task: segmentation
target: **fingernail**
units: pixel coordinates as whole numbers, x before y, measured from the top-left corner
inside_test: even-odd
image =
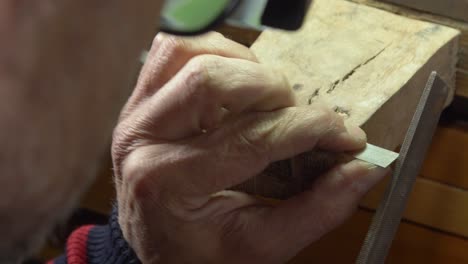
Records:
[[[359,160],[357,160],[357,161],[359,165],[364,167],[368,170],[370,171],[380,167],[377,166],[377,165],[363,161]]]
[[[374,164],[359,160],[356,159],[349,162],[350,163],[343,164],[345,170],[349,171],[352,175],[354,173],[363,175],[364,174],[375,174],[375,176],[382,176],[382,177],[391,170],[388,168],[383,168]]]
[[[378,178],[382,178],[391,170],[388,168],[383,168],[371,163],[366,162],[358,160],[359,165],[365,167],[367,170],[369,174],[369,176]]]
[[[364,143],[367,142],[367,138],[366,134],[359,126],[353,125],[346,125],[347,130],[350,135],[355,138],[359,141],[364,142]]]
[[[349,175],[354,175],[356,180],[354,184],[361,190],[363,194],[367,192],[387,175],[390,169],[380,167],[370,163],[358,160],[354,160],[346,165]]]

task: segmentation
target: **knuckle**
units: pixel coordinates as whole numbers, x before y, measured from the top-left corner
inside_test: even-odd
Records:
[[[214,38],[224,40],[226,39],[224,35],[218,32],[214,31],[211,31],[207,33],[206,36],[206,37],[210,38]]]
[[[202,74],[202,75],[206,74],[207,59],[202,55],[198,55],[200,56],[196,56],[190,59],[186,65],[186,67],[189,71],[191,75],[198,75]]]
[[[247,59],[251,61],[256,62],[257,62],[258,64],[259,60],[255,54],[249,49],[245,49],[247,50],[245,56],[246,54]]]
[[[137,148],[126,156],[125,160],[122,163],[122,171],[121,184],[125,185],[136,198],[150,198],[153,200],[159,199],[168,193],[164,190],[163,186],[165,186],[163,181],[168,169],[170,169],[171,164],[164,162],[162,158],[157,156],[162,156],[164,153],[158,153],[153,147],[151,153],[144,148]]]
[[[234,47],[238,49],[238,47],[245,47],[245,48],[239,50],[242,50],[242,57],[246,59],[254,62],[258,62],[258,58],[257,57],[250,49],[240,44],[218,32],[213,31],[206,34],[206,38],[213,40],[215,44],[216,42],[221,47],[225,47],[222,49],[229,49],[229,47]]]
[[[204,55],[199,55],[192,58],[188,63],[191,67],[203,69],[208,70],[217,69],[217,68],[222,66],[222,60],[220,56],[213,55],[209,54],[202,54]]]
[[[210,77],[206,66],[204,58],[200,58],[203,56],[196,56],[188,61],[188,62],[184,68],[185,73],[184,75],[185,81],[184,79],[183,83],[188,91],[186,92],[191,92],[189,88],[195,89],[199,89],[205,87],[208,82]]]
[[[184,54],[190,53],[190,46],[185,39],[175,36],[162,33],[158,33],[154,39],[152,45],[152,49],[159,49],[160,53],[158,57],[165,57],[170,59],[179,56],[184,56]]]
[[[292,90],[289,81],[285,75],[279,70],[275,68],[267,67],[265,69],[266,74],[266,78],[271,81],[271,85],[283,93],[288,95],[291,94],[292,96]]]
[[[161,182],[161,172],[158,171],[158,165],[153,163],[149,164],[150,160],[142,151],[136,150],[127,156],[122,168],[122,178],[116,180],[117,188],[125,188],[127,193],[131,195],[132,199],[140,203],[146,204],[148,202],[155,204],[163,204],[164,198],[169,193],[162,187],[164,186]]]
[[[316,114],[316,119],[317,124],[321,124],[324,126],[323,129],[323,135],[336,133],[340,131],[344,127],[344,123],[342,118],[331,109],[327,107],[324,106],[317,109]]]
[[[127,129],[123,129],[122,125],[118,125],[114,131],[112,137],[111,154],[113,162],[114,171],[117,179],[121,179],[121,167],[123,161],[130,151],[131,139],[130,141],[131,136]]]
[[[147,174],[145,163],[147,159],[146,155],[138,149],[136,149],[127,155],[125,159],[122,163],[122,180],[128,183],[134,183],[139,181],[139,179],[144,179],[143,175]]]
[[[265,144],[263,140],[260,140],[262,137],[258,131],[254,130],[248,130],[250,131],[243,132],[239,134],[239,139],[242,145],[242,146],[246,146],[249,151],[250,152],[254,154],[254,156],[261,157],[265,155],[265,153],[268,153],[267,148],[268,150],[267,144]]]
[[[284,87],[289,89],[290,85],[289,86],[289,82],[287,78],[283,73],[283,72],[278,69],[274,68],[270,68],[270,71],[272,75],[275,79],[278,84],[280,84],[280,87]]]
[[[172,178],[178,174],[174,174],[178,166],[182,165],[183,161],[169,162],[164,157],[167,151],[164,147],[156,151],[153,149],[150,156],[145,150],[139,149],[131,153],[125,161],[123,171],[123,177],[122,182],[130,193],[134,199],[144,204],[149,203],[153,206],[155,205],[163,211],[181,219],[185,219],[189,220],[193,218],[193,210],[200,208],[200,204],[192,199],[186,193],[188,185]]]
[[[114,130],[112,135],[111,154],[113,162],[114,170],[117,179],[121,179],[122,173],[122,168],[124,160],[126,160],[128,156],[142,144],[143,137],[139,131],[127,120],[118,124]]]
[[[332,125],[334,124],[336,117],[332,111],[327,107],[324,106],[317,109],[316,110],[316,114],[318,122],[325,123]]]
[[[193,57],[187,64],[186,67],[187,72],[186,79],[184,83],[187,84],[189,90],[186,92],[192,93],[203,94],[205,99],[215,98],[217,89],[216,85],[214,85],[216,78],[214,71],[218,70],[218,68],[222,67],[222,63],[218,56],[210,55],[201,55]]]

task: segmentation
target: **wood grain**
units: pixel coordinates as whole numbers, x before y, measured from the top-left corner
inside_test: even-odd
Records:
[[[413,190],[409,198],[406,209],[404,213],[404,219],[406,219],[433,228],[468,238],[468,210],[466,210],[468,203],[468,191],[456,188],[430,180],[422,178],[418,178],[415,183]],[[376,209],[381,200],[382,195],[390,178],[378,185],[367,195],[361,203],[361,206],[371,209]]]
[[[456,123],[454,124],[440,126],[437,130],[421,172],[421,176],[462,189],[468,190],[468,124],[464,123]]]
[[[270,65],[286,75],[293,86],[299,104],[305,106],[322,101],[344,116],[346,122],[362,126],[367,133],[370,143],[389,149],[395,149],[402,141],[423,88],[431,71],[437,70],[445,81],[454,86],[458,31],[450,28],[425,22],[413,20],[370,7],[341,0],[316,0],[313,5],[301,30],[296,32],[265,30],[251,48],[261,62]],[[305,178],[264,173],[249,183],[243,184],[242,189],[252,193],[279,198],[284,198],[301,190],[309,180]]]
[[[393,243],[386,263],[409,264],[419,263],[432,264],[461,263],[468,263],[468,240],[461,238],[452,236],[416,225],[404,221],[400,226]],[[330,263],[354,263],[372,217],[373,213],[361,209],[341,227],[325,236],[320,240],[302,251],[288,264]]]
[[[462,20],[468,22],[468,0],[383,0],[383,1],[405,6],[413,8],[420,10],[427,11],[431,13],[437,14],[456,19]]]
[[[459,40],[458,56],[459,60],[457,64],[456,91],[456,96],[463,98],[462,102],[468,101],[468,22],[460,21],[439,15],[432,14],[396,5],[374,0],[349,0],[357,3],[364,4],[384,10],[407,17],[439,24],[458,29],[461,33]],[[468,102],[462,106],[457,107],[461,113],[468,116]],[[460,9],[466,14],[468,14],[467,9]],[[438,0],[442,3],[446,1]],[[422,3],[427,1],[418,1]],[[434,1],[432,0],[428,2]]]

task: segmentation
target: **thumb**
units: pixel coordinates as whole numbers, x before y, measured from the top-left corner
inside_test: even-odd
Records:
[[[344,222],[355,210],[361,198],[378,182],[389,172],[389,169],[384,169],[362,161],[355,160],[345,164],[340,164],[326,174],[320,177],[310,189],[292,198],[283,202],[272,211],[272,216],[268,218],[265,228],[266,232],[276,230],[281,238],[278,242],[283,246],[275,245],[277,249],[284,247],[284,241],[288,241],[289,250],[283,251],[287,254],[294,254],[298,251],[332,230]],[[286,257],[293,257],[293,255]]]

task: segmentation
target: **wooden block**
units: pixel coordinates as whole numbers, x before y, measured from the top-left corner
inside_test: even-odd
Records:
[[[448,126],[439,126],[423,166],[421,173],[423,177],[430,179],[466,190],[468,190],[468,124],[456,123]]]
[[[457,111],[466,116],[468,116],[468,23],[466,22],[453,19],[438,15],[431,14],[392,4],[385,3],[381,1],[371,0],[350,0],[350,1],[371,6],[407,17],[431,22],[448,26],[460,30],[461,34],[459,40],[459,50],[458,55],[459,61],[457,65],[456,90],[456,96],[462,99],[456,102],[462,102],[462,105],[457,105]],[[464,9],[460,9],[465,15],[468,14],[466,8]],[[466,0],[449,0],[451,1],[466,2]],[[420,2],[431,2],[435,0],[427,1],[413,0]],[[437,0],[442,3],[448,3],[444,0]],[[403,1],[398,0],[399,3]]]
[[[293,85],[299,104],[306,106],[318,100],[326,102],[345,117],[346,121],[362,126],[368,134],[368,138],[371,143],[389,149],[395,149],[402,141],[423,88],[431,71],[437,70],[445,81],[454,86],[458,31],[450,28],[425,22],[413,20],[370,7],[341,0],[315,0],[302,29],[296,32],[289,32],[268,30],[263,32],[251,48],[261,62],[273,66],[285,74]],[[243,189],[257,194],[283,198],[301,190],[303,178],[293,179],[288,176],[265,173],[243,185]]]
[[[450,235],[407,222],[402,222],[397,232],[396,236],[389,253],[386,263],[409,264],[419,263],[432,264],[461,263],[468,263],[468,240],[456,237]],[[360,210],[342,226],[323,237],[322,239],[305,249],[294,258],[289,264],[328,263],[355,263],[360,248],[373,215],[370,211]]]
[[[382,0],[388,2],[421,10],[436,14],[445,16],[451,18],[462,20],[468,22],[468,0]]]
[[[413,190],[409,198],[403,218],[408,220],[440,230],[468,238],[468,210],[466,210],[468,203],[468,191],[453,187],[430,180],[422,178],[418,178],[415,183]],[[376,209],[381,200],[383,194],[388,181],[384,181],[378,185],[362,200],[361,206],[371,209]]]

